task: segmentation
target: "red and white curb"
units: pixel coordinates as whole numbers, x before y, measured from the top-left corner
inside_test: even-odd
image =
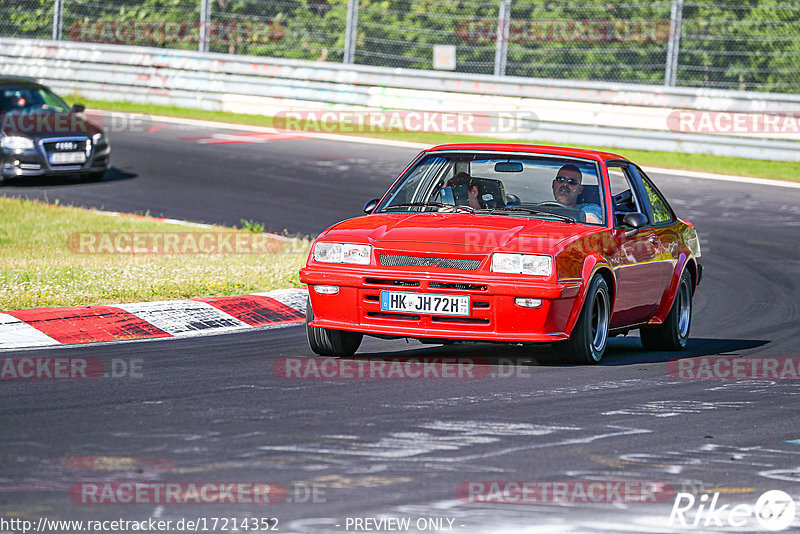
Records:
[[[183,300],[110,305],[32,309],[0,312],[0,350],[8,350],[63,345],[209,335],[258,328],[274,328],[304,323],[307,291],[299,288],[229,297],[214,297]]]

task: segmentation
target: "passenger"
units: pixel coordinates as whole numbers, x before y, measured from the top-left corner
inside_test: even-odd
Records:
[[[568,163],[560,168],[552,184],[554,198],[560,204],[566,207],[582,210],[585,213],[586,223],[602,223],[602,210],[599,205],[591,203],[585,203],[577,204],[577,198],[583,192],[582,179],[582,175],[578,167]]]
[[[445,184],[449,187],[462,185],[466,186],[468,192],[469,206],[476,210],[483,209],[479,199],[479,191],[478,186],[474,179],[466,172],[459,172]]]

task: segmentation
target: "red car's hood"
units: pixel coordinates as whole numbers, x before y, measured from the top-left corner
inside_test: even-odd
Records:
[[[333,226],[322,235],[326,241],[361,242],[383,248],[424,252],[440,252],[484,254],[500,248],[510,251],[552,253],[560,242],[570,237],[595,230],[592,226],[510,216],[493,215],[438,213],[411,214],[404,213],[370,215],[347,220]]]

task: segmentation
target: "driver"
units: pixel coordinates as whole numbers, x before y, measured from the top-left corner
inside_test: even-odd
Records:
[[[583,192],[582,179],[582,175],[578,167],[572,164],[568,164],[561,167],[553,181],[552,187],[555,200],[563,206],[575,209],[579,209],[584,212],[587,223],[602,223],[602,211],[599,205],[591,203],[585,203],[577,204],[577,198]]]

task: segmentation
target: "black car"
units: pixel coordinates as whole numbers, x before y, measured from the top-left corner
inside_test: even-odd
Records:
[[[2,134],[0,141],[0,181],[16,177],[76,175],[88,180],[100,180],[109,167],[110,146],[106,135],[102,129],[88,120],[84,114],[85,107],[77,104],[71,108],[47,87],[33,80],[24,78],[0,77],[0,127]]]

